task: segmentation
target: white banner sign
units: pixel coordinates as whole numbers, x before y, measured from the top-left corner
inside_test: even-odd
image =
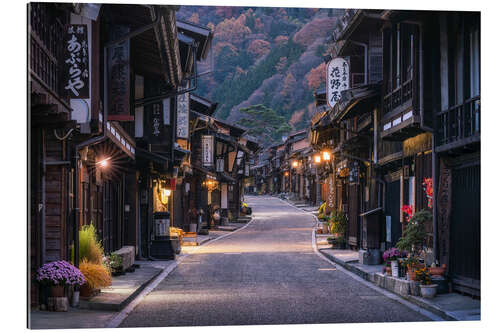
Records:
[[[203,135],[202,138],[202,152],[203,166],[213,166],[213,155],[214,137],[210,135]]]
[[[349,88],[349,64],[345,59],[341,58],[336,58],[331,60],[330,60],[327,66],[326,80],[327,92],[327,101],[329,106],[332,107],[340,100],[341,96],[341,92]]]
[[[189,135],[189,92],[181,95],[177,96],[177,138],[188,139]]]

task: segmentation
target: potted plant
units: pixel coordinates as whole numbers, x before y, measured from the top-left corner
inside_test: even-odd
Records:
[[[399,277],[398,272],[399,263],[399,259],[406,256],[406,252],[405,252],[393,247],[387,250],[383,253],[383,260],[386,262],[390,262],[392,274],[393,277]]]
[[[110,270],[112,275],[115,276],[124,274],[123,269],[123,261],[122,257],[114,253],[111,253],[107,258],[106,256],[103,262],[106,267]]]
[[[415,255],[409,255],[407,259],[405,260],[405,264],[407,268],[408,280],[414,281],[418,280],[416,278],[416,270],[424,268],[424,266]]]
[[[446,265],[444,264],[441,266],[439,266],[437,262],[438,261],[432,263],[432,264],[428,269],[431,276],[443,276],[445,272],[446,268]]]
[[[387,261],[385,266],[384,267],[383,272],[387,273],[387,275],[392,275],[392,273],[391,262]]]
[[[106,266],[102,264],[98,264],[90,262],[85,258],[80,264],[80,269],[85,278],[85,282],[82,286],[80,291],[82,297],[91,297],[96,291],[98,289],[111,285],[111,272]]]
[[[422,268],[415,271],[417,280],[420,284],[420,290],[422,297],[427,298],[432,298],[436,296],[438,284],[432,284],[431,277],[431,276],[427,268]]]
[[[416,213],[410,218],[406,227],[403,232],[402,236],[396,245],[397,248],[403,250],[410,252],[415,255],[418,255],[423,247],[427,236],[425,229],[425,223],[431,221],[432,221],[432,215],[429,211],[425,210],[421,210]]]
[[[332,248],[337,249],[344,249],[346,248],[345,239],[341,236],[339,237],[328,237],[327,239],[328,243],[332,245]]]
[[[343,238],[345,235],[346,230],[347,226],[347,218],[343,211],[332,211],[331,215],[330,216],[330,220],[329,231],[333,234]]]
[[[85,280],[84,276],[79,269],[67,262],[63,260],[61,261],[56,261],[45,264],[38,269],[36,278],[39,283],[50,288],[50,297],[65,297],[65,287],[78,287],[84,284]]]

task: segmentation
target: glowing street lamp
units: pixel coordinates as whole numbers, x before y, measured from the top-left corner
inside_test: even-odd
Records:
[[[331,157],[330,153],[327,151],[323,151],[322,154],[323,160],[326,161],[330,161]]]
[[[109,162],[108,162],[111,158],[112,157],[108,157],[103,159],[98,162],[96,162],[96,165],[104,168],[104,167],[108,166]]]
[[[314,156],[314,163],[318,164],[321,163],[321,155],[318,154]]]
[[[295,168],[297,168],[299,164],[298,165],[298,161],[294,160],[292,163],[292,167]]]

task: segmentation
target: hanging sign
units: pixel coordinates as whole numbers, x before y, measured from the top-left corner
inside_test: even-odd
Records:
[[[326,202],[325,213],[328,214],[334,210],[335,204],[335,181],[333,173],[332,173],[328,176],[327,181],[327,198]]]
[[[88,43],[87,24],[71,24],[66,26],[66,31],[64,39],[64,50],[63,79],[64,88],[70,98],[84,99],[89,98],[89,62]]]
[[[202,138],[202,160],[203,166],[213,166],[213,155],[214,137],[211,135],[203,135]]]
[[[249,175],[250,165],[247,161],[245,164],[245,169],[244,174],[247,178]]]
[[[181,95],[177,96],[177,138],[188,139],[189,135],[189,92]]]
[[[146,109],[148,113],[149,125],[148,123],[149,131],[149,136],[152,142],[157,143],[162,141],[163,135],[163,103],[154,103],[154,104],[146,106]]]
[[[343,58],[336,58],[329,61],[327,67],[326,77],[327,95],[327,101],[329,106],[332,107],[340,100],[341,96],[341,92],[349,88],[349,66],[347,61]]]
[[[130,40],[128,39],[120,43],[114,45],[109,48],[107,61],[108,63],[109,82],[108,86],[109,92],[109,106],[108,119],[116,121],[133,121],[134,117],[130,113]],[[110,38],[113,40],[127,34],[131,30],[127,27],[119,26],[114,26],[110,32]]]

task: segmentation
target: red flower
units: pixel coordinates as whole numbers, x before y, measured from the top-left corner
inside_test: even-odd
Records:
[[[406,215],[405,219],[408,223],[411,218],[413,214],[413,209],[412,205],[403,205],[402,208],[403,213],[407,214]]]
[[[433,179],[431,178],[425,178],[423,183],[422,184],[425,188],[426,195],[428,199],[428,206],[431,210],[432,209],[433,201]]]

